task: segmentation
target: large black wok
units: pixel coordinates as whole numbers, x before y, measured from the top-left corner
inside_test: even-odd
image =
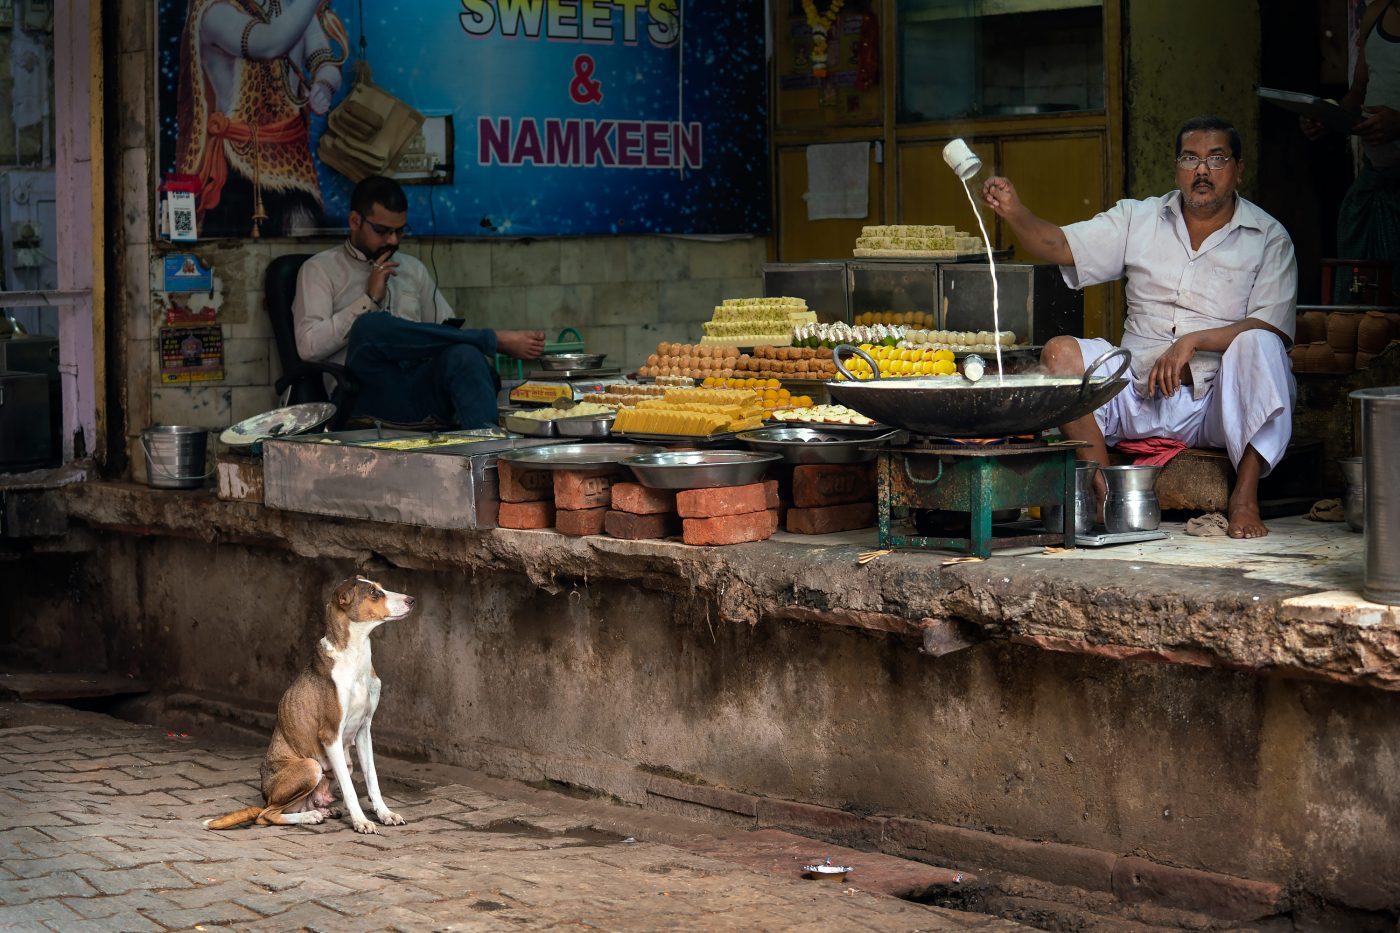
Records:
[[[863,349],[843,344],[834,351],[835,362],[848,381],[832,381],[825,384],[833,400],[886,425],[922,434],[950,437],[997,437],[1033,433],[1071,421],[1097,409],[1128,385],[1128,379],[1120,378],[1131,362],[1130,352],[1120,347],[1109,351],[1090,364],[1082,378],[1024,374],[1006,375],[1003,380],[991,371],[975,384],[961,376],[878,377],[879,366]],[[847,350],[865,357],[876,377],[857,381],[840,361]],[[1111,376],[1091,378],[1090,374],[1117,355],[1122,361]]]

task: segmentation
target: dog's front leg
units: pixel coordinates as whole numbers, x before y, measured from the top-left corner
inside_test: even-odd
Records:
[[[383,800],[377,780],[370,730],[371,720],[367,717],[356,738],[355,744],[365,781],[369,800],[380,822],[385,825],[402,825],[406,822],[404,818],[389,809]]]
[[[326,758],[331,764],[339,785],[342,797],[351,816],[353,828],[357,832],[371,834],[376,832],[374,825],[366,817],[360,805],[357,794],[352,782],[342,740],[338,735],[331,744],[323,745]]]

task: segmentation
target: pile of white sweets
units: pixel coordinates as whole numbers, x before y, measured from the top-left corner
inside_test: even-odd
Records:
[[[874,421],[865,415],[838,404],[826,404],[807,407],[773,411],[771,415],[771,419],[792,423],[873,425]]]
[[[862,227],[861,235],[857,239],[854,255],[858,257],[879,257],[883,256],[941,258],[949,259],[964,255],[977,254],[983,251],[982,240],[950,225],[872,225]]]
[[[767,298],[732,298],[715,307],[712,320],[703,324],[702,344],[742,347],[755,346],[790,346],[793,326],[816,321],[816,314],[808,309],[804,299],[792,297],[771,297]]]
[[[958,352],[995,353],[999,345],[1003,349],[1016,347],[1016,338],[1014,332],[1008,331],[993,332],[989,331],[967,332],[919,329],[906,331],[904,338],[896,344],[899,348],[910,349],[948,349]]]
[[[550,407],[514,412],[515,416],[529,420],[549,421],[567,418],[609,414],[614,410],[606,405],[584,401],[576,403],[572,408],[565,408]]]
[[[883,344],[890,345],[906,336],[909,328],[899,325],[852,325],[838,323],[814,323],[799,325],[792,330],[793,345],[809,347],[834,347],[840,344]]]

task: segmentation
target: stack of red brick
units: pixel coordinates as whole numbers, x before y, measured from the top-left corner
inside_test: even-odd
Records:
[[[791,474],[792,508],[780,501],[779,482],[773,479],[751,485],[671,492],[624,481],[620,470],[555,471],[523,470],[501,460],[498,471],[501,504],[499,522],[501,528],[528,529],[555,528],[562,533],[577,536],[603,534],[629,540],[658,539],[680,535],[687,545],[716,545],[765,540],[775,532],[785,511],[787,530],[801,534],[820,534],[866,527],[875,523],[874,476],[869,464],[796,466]]]
[[[792,469],[792,507],[786,510],[785,527],[790,533],[814,535],[871,527],[876,519],[876,481],[872,462],[840,465],[799,465]]]

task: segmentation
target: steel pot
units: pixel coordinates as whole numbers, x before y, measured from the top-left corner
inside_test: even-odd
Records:
[[[1038,432],[1073,420],[1096,410],[1125,388],[1129,380],[1120,378],[1131,362],[1129,350],[1114,348],[1090,364],[1082,377],[1015,374],[1002,377],[989,373],[975,384],[959,376],[879,377],[857,381],[842,363],[842,358],[858,353],[870,363],[873,374],[880,372],[876,361],[860,348],[842,344],[833,351],[834,362],[846,380],[824,383],[833,400],[884,424],[922,434],[947,437],[999,437]],[[1109,377],[1090,378],[1097,368],[1117,357],[1121,363]]]
[[[1161,465],[1136,464],[1100,467],[1108,488],[1104,511],[1105,530],[1111,534],[1158,530],[1161,520],[1160,504],[1155,491],[1155,482],[1162,469]]]

